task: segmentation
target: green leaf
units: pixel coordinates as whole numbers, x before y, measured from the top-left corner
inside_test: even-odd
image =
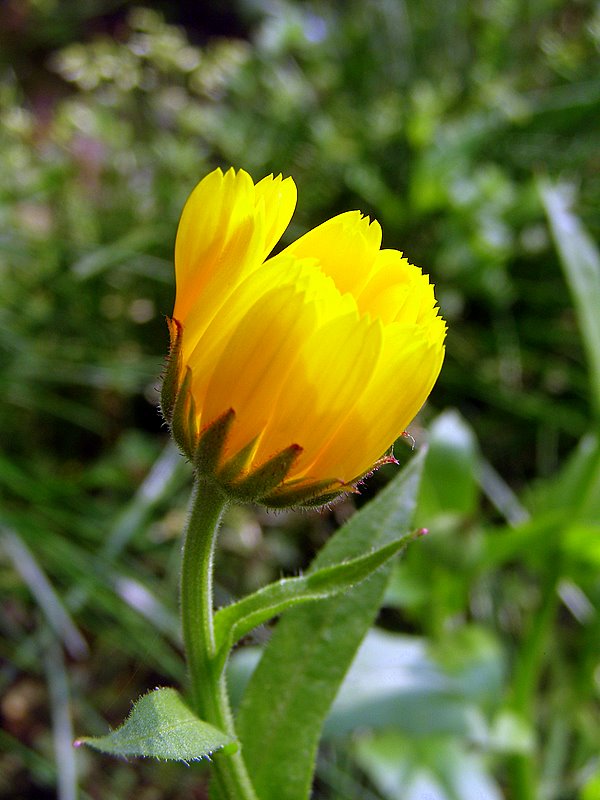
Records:
[[[600,516],[600,437],[594,432],[583,437],[560,470],[557,476],[534,487],[531,497],[534,510],[537,514],[550,510],[562,511],[566,521],[572,521],[574,518],[591,521],[597,520]]]
[[[497,530],[496,535],[486,537],[480,559],[480,567],[490,569],[518,559],[538,569],[546,569],[547,553],[557,545],[570,556],[595,563],[598,553],[594,532],[600,512],[600,441],[596,435],[588,434],[582,439],[557,476],[537,486],[529,499],[534,511],[531,519],[513,528],[508,528],[503,532]]]
[[[554,186],[547,181],[540,181],[540,192],[555,243],[558,250],[577,313],[580,328],[589,363],[593,403],[598,414],[600,412],[600,253],[579,220],[570,209],[570,200],[574,189],[566,184]]]
[[[390,571],[387,565],[354,588],[321,602],[292,609],[281,620],[245,692],[238,719],[238,731],[251,778],[260,800],[304,800],[309,796],[316,752],[321,730],[331,704],[361,642],[371,625],[382,601]],[[423,454],[419,454],[376,498],[350,519],[322,549],[311,567],[310,573],[359,557],[372,548],[378,548],[397,540],[410,527],[423,464]]]
[[[478,498],[476,475],[478,463],[478,450],[474,432],[456,410],[448,410],[436,418],[429,429],[427,458],[419,493],[418,516],[430,522],[433,515],[453,513],[465,516],[474,512]]]
[[[103,752],[118,756],[142,756],[168,760],[191,761],[209,757],[214,753],[225,748],[229,751],[236,748],[236,742],[228,735],[195,716],[174,688],[159,688],[146,694],[136,701],[128,718],[118,729],[102,737],[83,737],[75,741],[75,746],[85,744]]]
[[[386,800],[423,800],[475,800],[501,800],[502,795],[482,756],[473,750],[471,746],[459,742],[452,737],[413,737],[390,731],[371,737],[362,737],[356,744],[354,748],[358,763],[371,779]]]
[[[217,650],[229,650],[234,643],[247,634],[254,628],[291,607],[301,603],[325,598],[350,588],[366,578],[396,554],[421,532],[417,531],[406,535],[366,555],[309,573],[305,576],[280,580],[269,585],[249,596],[220,610],[215,617],[215,637]]]
[[[486,730],[486,721],[481,710],[482,705],[488,708],[502,696],[503,682],[502,653],[498,644],[486,631],[473,626],[451,634],[437,653],[422,637],[399,635],[376,629],[368,632],[336,697],[323,732],[324,738],[343,737],[358,729],[379,730],[395,729],[410,737],[452,735],[474,740]]]

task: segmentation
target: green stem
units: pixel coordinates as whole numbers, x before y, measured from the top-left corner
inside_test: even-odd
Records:
[[[185,649],[189,674],[191,699],[194,710],[199,716],[232,736],[236,736],[224,674],[216,662],[213,617],[213,554],[221,517],[227,501],[216,486],[199,480],[195,488],[190,516],[185,536],[181,580],[181,614]],[[230,755],[216,755],[213,765],[219,796],[223,800],[257,800],[240,751]]]

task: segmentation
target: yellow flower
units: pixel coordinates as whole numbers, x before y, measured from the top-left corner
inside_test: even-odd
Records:
[[[184,207],[175,245],[176,298],[171,327],[171,353],[163,387],[162,406],[178,444],[194,463],[201,476],[219,483],[228,494],[274,506],[321,504],[348,490],[379,464],[424,403],[442,367],[446,328],[427,277],[395,250],[381,250],[381,227],[357,211],[340,214],[307,233],[277,255],[267,258],[291,219],[297,199],[293,179],[269,176],[255,185],[246,171],[215,170],[197,185]]]

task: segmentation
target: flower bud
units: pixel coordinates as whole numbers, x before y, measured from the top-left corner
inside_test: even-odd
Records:
[[[355,489],[356,484],[381,464],[394,459],[389,450],[424,403],[442,367],[446,328],[427,277],[395,250],[381,250],[381,226],[356,211],[344,213],[313,229],[277,255],[268,257],[291,219],[297,197],[293,180],[270,176],[255,184],[246,172],[215,170],[197,185],[183,209],[175,246],[176,296],[173,318],[168,321],[172,343],[162,391],[162,408],[177,443],[193,463],[199,477],[216,482],[229,497],[274,506],[321,505]]]

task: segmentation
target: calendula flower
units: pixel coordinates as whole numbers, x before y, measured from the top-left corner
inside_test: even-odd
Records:
[[[444,355],[445,324],[439,313],[430,281],[397,250],[381,249],[381,226],[356,211],[342,213],[314,229],[273,257],[268,257],[289,223],[296,204],[296,189],[293,179],[269,176],[255,185],[247,172],[215,170],[198,184],[184,206],[175,246],[176,300],[170,326],[171,352],[163,387],[162,408],[178,444],[194,463],[199,475],[220,485],[228,495],[276,506],[322,504],[347,491],[390,456],[386,454],[422,406],[438,377]]]

